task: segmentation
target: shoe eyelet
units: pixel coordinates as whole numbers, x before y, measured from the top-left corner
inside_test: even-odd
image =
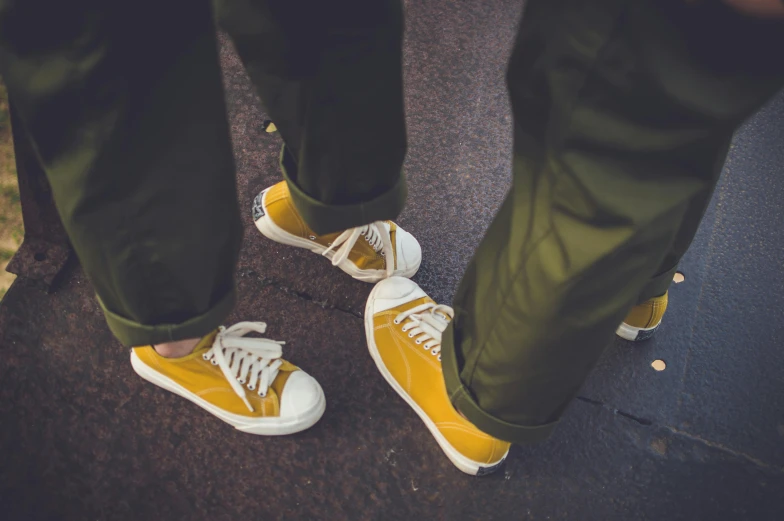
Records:
[[[385,257],[385,253],[383,252],[382,252],[379,254],[383,257]]]
[[[263,393],[258,393],[259,396],[263,398],[265,398],[267,395],[266,391],[265,393],[261,394]]]
[[[399,322],[396,318],[393,322],[395,325],[399,325],[400,324],[400,320]]]
[[[208,360],[209,358],[206,354],[201,357],[205,360]]]
[[[217,361],[215,360],[211,360],[212,365],[218,365]]]
[[[255,386],[251,385],[248,385],[248,389],[251,391],[255,390]]]
[[[309,235],[309,239],[314,241],[316,240],[316,236],[311,235],[310,237]]]
[[[242,385],[244,385],[246,383],[245,380],[241,379],[238,379],[238,382]]]
[[[438,354],[435,350],[431,350],[431,354],[435,355],[434,356]]]
[[[408,334],[409,338],[414,338],[414,337],[413,333],[410,333]]]
[[[422,342],[418,339],[414,341],[416,342],[415,343],[418,345],[420,345]]]
[[[441,355],[439,354],[437,358],[437,359],[440,363],[441,359]]]

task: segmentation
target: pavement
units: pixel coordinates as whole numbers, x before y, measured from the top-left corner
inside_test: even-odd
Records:
[[[622,341],[610,346],[554,435],[541,445],[514,446],[501,471],[485,478],[471,478],[454,469],[411,409],[381,379],[365,348],[362,314],[370,286],[353,280],[310,253],[272,243],[257,234],[250,217],[251,201],[258,191],[280,180],[277,164],[279,136],[263,131],[264,113],[232,47],[223,37],[221,52],[247,238],[238,267],[239,304],[227,323],[249,319],[267,321],[269,337],[287,341],[285,353],[320,381],[328,398],[327,414],[313,429],[290,437],[264,438],[242,434],[186,401],[141,381],[130,369],[128,354],[109,334],[88,282],[76,263],[70,264],[51,295],[36,283],[19,277],[0,305],[0,517],[3,521],[312,519],[317,520],[780,520],[784,514],[784,204],[784,93],[779,95],[738,132],[715,196],[696,239],[680,268],[686,280],[671,287],[671,306],[658,336],[637,348]],[[491,3],[408,2],[405,65],[409,139],[407,170],[411,196],[399,223],[420,239],[425,260],[416,279],[436,300],[449,303],[463,271],[510,183],[511,118],[504,83],[504,69],[520,9],[515,1]],[[667,363],[663,372],[650,367],[654,359]]]

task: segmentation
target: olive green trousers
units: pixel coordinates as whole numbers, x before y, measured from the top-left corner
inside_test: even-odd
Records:
[[[145,0],[126,4],[89,0],[0,0],[0,72],[52,187],[58,209],[76,251],[98,295],[113,333],[128,346],[202,336],[223,322],[234,304],[233,277],[242,234],[216,43],[215,20],[230,34],[266,107],[286,143],[281,164],[298,209],[314,231],[326,233],[397,216],[407,198],[402,168],[406,147],[401,76],[402,7],[399,0],[289,0],[215,0]],[[685,5],[681,0],[528,0],[509,66],[508,83],[514,117],[513,186],[469,267],[455,298],[456,319],[444,335],[444,375],[452,402],[479,428],[506,441],[536,441],[547,436],[589,373],[627,311],[635,303],[665,292],[709,202],[734,130],[784,84],[784,68],[777,55],[784,46],[781,25],[742,17],[716,1]]]

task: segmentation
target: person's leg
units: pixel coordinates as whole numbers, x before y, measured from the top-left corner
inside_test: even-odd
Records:
[[[622,338],[635,342],[651,339],[661,324],[668,305],[668,289],[678,268],[681,259],[693,241],[703,216],[711,200],[714,188],[723,168],[723,160],[715,165],[714,182],[690,200],[684,217],[670,247],[655,274],[642,289],[635,305],[629,312],[616,332]],[[697,49],[697,54],[710,61],[727,57],[730,64],[738,59],[737,53],[741,54],[742,66],[741,75],[759,73],[776,67],[775,62],[764,63],[765,48],[775,48],[780,39],[775,34],[775,20],[761,23],[762,31],[751,38],[757,42],[750,44],[737,45],[724,38],[716,45],[706,46],[702,31],[689,31],[689,27],[699,26],[709,13],[701,9],[682,9],[674,20],[686,31],[685,37],[692,39],[691,46]],[[741,34],[760,25],[759,21],[746,24],[744,17],[724,7],[720,15],[711,22],[713,34]],[[740,11],[752,16],[766,15],[776,17],[774,11],[755,11],[755,8],[766,7],[757,2],[724,1]],[[725,150],[717,155],[723,159],[727,155]],[[757,52],[758,56],[749,56],[749,49],[752,53]],[[724,74],[732,74],[731,68]],[[784,6],[779,6],[779,15]],[[728,65],[721,63],[720,68]],[[715,41],[715,37],[707,40]]]
[[[156,343],[202,336],[219,326],[234,304],[233,273],[241,238],[233,165],[218,62],[213,19],[208,2],[175,1],[124,6],[84,0],[66,3],[47,0],[0,3],[0,66],[11,97],[48,176],[59,211],[74,248],[104,308],[110,327],[124,345]]]
[[[722,171],[723,161],[716,163],[714,173],[715,177],[712,183],[708,183],[708,189],[701,191],[688,202],[684,216],[671,244],[661,264],[640,292],[636,302],[617,329],[616,334],[623,339],[634,342],[641,342],[652,338],[662,323],[669,302],[668,289],[678,268],[680,261],[692,242],[712,196],[714,188]],[[720,152],[717,157],[725,158],[727,152]]]
[[[531,0],[527,6],[509,68],[508,79],[515,121],[513,187],[471,263],[455,297],[455,319],[444,334],[442,351],[446,386],[453,405],[485,433],[517,443],[545,439],[582,384],[624,316],[660,269],[680,236],[683,249],[691,238],[717,178],[716,174],[734,130],[784,83],[781,63],[769,60],[771,50],[782,48],[782,32],[772,24],[744,18],[720,4],[702,3],[692,6],[679,1],[607,0],[582,4],[563,0]]]
[[[401,171],[406,146],[402,94],[402,8],[400,0],[363,1],[348,0],[326,3],[309,0],[279,3],[266,0],[213,0],[220,26],[230,34],[269,115],[275,123],[285,143],[281,155],[281,169],[286,180],[264,190],[255,197],[252,208],[255,225],[264,236],[279,243],[306,249],[330,258],[334,265],[358,280],[374,282],[393,275],[412,277],[421,265],[421,248],[413,236],[389,220],[397,216],[405,201],[405,181]]]
[[[679,263],[691,244],[695,236],[713,194],[713,189],[718,182],[723,166],[723,160],[727,153],[723,151],[718,155],[723,159],[716,165],[715,174],[715,179],[712,186],[696,195],[688,202],[688,206],[681,223],[669,248],[661,264],[657,269],[654,275],[643,288],[636,303],[642,303],[650,299],[663,295],[668,289],[678,268]]]
[[[281,164],[293,204],[309,227],[321,235],[396,217],[404,205],[406,192],[402,168],[406,147],[402,84],[402,42],[403,18],[401,0],[339,0],[332,2],[301,0],[282,2],[266,0],[214,0],[218,24],[229,33],[270,117],[275,123],[285,143]]]
[[[235,301],[233,277],[242,233],[210,0],[173,0],[162,2],[108,3],[90,0],[62,2],[52,0],[0,1],[0,70],[25,129],[51,184],[55,202],[76,253],[99,298],[111,330],[124,345],[134,346],[130,360],[138,375],[192,401],[241,430],[257,434],[283,434],[307,428],[319,419],[324,410],[324,396],[315,380],[281,358],[280,344],[256,338],[239,338],[251,331],[264,332],[260,323],[246,323],[224,330],[215,330],[231,311]]]

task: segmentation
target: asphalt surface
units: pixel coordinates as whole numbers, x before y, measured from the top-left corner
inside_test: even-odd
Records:
[[[777,97],[738,132],[718,189],[695,242],[680,267],[686,281],[671,287],[670,308],[657,338],[638,348],[620,341],[610,347],[552,438],[536,446],[514,447],[502,470],[486,478],[470,478],[452,467],[414,413],[382,380],[366,351],[361,317],[370,286],[349,278],[315,255],[273,243],[259,236],[250,218],[250,205],[257,192],[281,179],[277,169],[278,136],[263,131],[264,113],[231,45],[222,39],[222,55],[246,235],[238,272],[239,305],[230,320],[265,320],[270,337],[287,341],[286,355],[320,380],[328,399],[327,413],[315,428],[291,437],[263,438],[241,434],[191,404],[140,380],[131,370],[127,353],[109,334],[85,277],[74,263],[52,295],[42,292],[36,284],[19,279],[0,306],[0,519],[11,521],[54,520],[421,519],[466,520],[779,520],[784,516],[784,166],[784,94]],[[473,4],[411,3],[408,7],[405,67],[409,138],[409,203],[399,220],[423,245],[424,263],[416,279],[436,300],[449,303],[465,266],[506,192],[510,179],[511,120],[504,84],[504,70],[520,7],[508,0],[489,8]],[[657,373],[649,364],[663,359],[667,369]]]

